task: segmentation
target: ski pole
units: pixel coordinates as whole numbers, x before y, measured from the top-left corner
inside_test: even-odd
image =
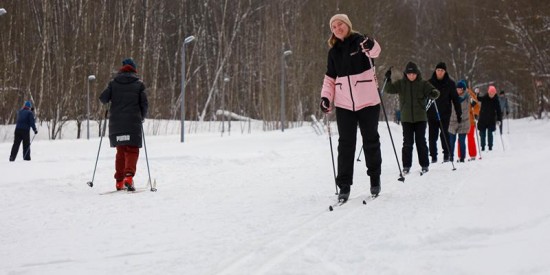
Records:
[[[359,153],[356,161],[359,162],[361,161],[360,158],[363,148],[363,146],[362,146]]]
[[[151,192],[155,192],[157,191],[156,186],[156,180],[155,183],[153,188],[153,184],[151,180],[151,176],[150,171],[148,157],[146,143],[145,139],[145,135],[143,127],[143,122],[141,126],[142,130],[142,134],[143,142],[145,153],[147,166],[149,181],[150,190]]]
[[[381,104],[386,124],[388,129],[389,135],[392,145],[399,171],[399,176],[398,181],[402,181],[403,182],[405,181],[405,177],[403,176],[397,153],[392,135],[388,120],[387,115],[382,97],[382,96],[379,91],[379,97],[381,101]],[[382,89],[383,91],[385,87],[388,80],[389,79],[385,79]]]
[[[426,109],[427,112],[429,108],[430,108],[434,101],[433,99],[429,99],[425,109]]]
[[[448,139],[448,132],[444,130],[441,120],[437,105],[437,104],[434,100],[433,104],[435,107],[436,112],[438,120],[440,125],[441,131],[443,134],[443,138],[448,151],[449,151],[449,154],[451,154],[450,149],[449,143],[447,139]],[[453,161],[450,161],[452,165],[453,169],[452,169],[453,171],[456,170]]]
[[[23,159],[25,159],[29,152],[32,144],[34,140],[34,139],[36,136],[36,134],[34,134],[32,139],[31,140],[27,149],[24,154]]]
[[[328,118],[328,114],[325,113],[325,119],[327,124],[328,130],[329,141],[331,154],[332,165],[334,177],[336,192],[335,194],[338,195],[338,189],[336,179],[336,174],[333,149],[331,134],[331,131],[330,122]]]
[[[500,138],[503,150],[504,152],[505,150],[502,134],[503,134],[502,131],[502,124],[503,124],[501,121],[500,126],[501,126],[500,129]]]
[[[384,102],[382,96],[382,91],[384,90],[388,80],[386,77],[383,84],[381,91],[377,85],[377,90],[381,104],[386,124],[388,129],[389,135],[392,145],[399,171],[399,176],[398,181],[404,182],[405,181],[399,161],[397,153],[394,142],[389,124],[387,114],[385,108]],[[373,67],[374,72],[376,72],[375,67],[370,57],[367,56],[368,59],[371,66],[372,69]],[[392,66],[390,66],[390,71],[392,68]]]
[[[510,124],[509,123],[509,119],[508,115],[506,115],[507,129],[507,134],[509,134]]]
[[[102,134],[100,130],[100,139],[99,146],[96,158],[93,174],[92,179],[91,181],[87,182],[88,186],[93,187],[93,182],[95,178],[95,176],[97,165],[101,147],[103,136],[105,135],[106,129],[107,120],[110,104],[109,104],[106,109],[105,114],[102,132]]]
[[[479,134],[477,127],[477,120],[474,119],[475,124],[474,127],[475,125],[475,130],[477,138],[477,144],[479,155],[479,159],[482,159],[481,152],[480,142],[481,142]]]

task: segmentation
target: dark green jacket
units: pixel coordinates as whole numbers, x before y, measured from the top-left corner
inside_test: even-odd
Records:
[[[391,94],[399,94],[399,100],[402,122],[411,122],[411,123],[423,121],[427,121],[427,116],[426,107],[428,99],[436,99],[439,95],[439,91],[432,85],[429,82],[422,79],[420,74],[418,74],[416,80],[412,82],[407,79],[406,75],[401,79],[392,83],[389,81],[384,88],[384,92]]]

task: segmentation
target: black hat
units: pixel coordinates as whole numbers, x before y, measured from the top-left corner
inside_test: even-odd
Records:
[[[409,73],[420,74],[420,72],[417,66],[414,62],[408,62],[405,69],[404,73],[407,74]]]
[[[442,69],[446,71],[447,69],[446,64],[443,62],[439,62],[436,66],[435,70],[436,69]]]

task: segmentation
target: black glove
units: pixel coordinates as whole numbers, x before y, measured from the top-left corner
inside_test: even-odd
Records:
[[[477,102],[472,100],[471,103],[471,107],[474,107],[477,103]]]
[[[322,97],[321,100],[320,104],[320,108],[322,112],[327,113],[329,112],[330,102],[327,97]]]
[[[462,116],[461,115],[457,115],[457,122],[460,124],[462,121]]]
[[[391,76],[392,74],[391,69],[388,69],[386,73],[385,72],[385,77],[388,81],[391,80]]]
[[[37,130],[34,130],[34,131],[35,136],[38,132]]]
[[[506,114],[507,117],[509,115],[509,111],[507,111]]]
[[[363,50],[370,51],[374,47],[375,43],[371,38],[367,37],[366,37],[364,41],[361,43]]]

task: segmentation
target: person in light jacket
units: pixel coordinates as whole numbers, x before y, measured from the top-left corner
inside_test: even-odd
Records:
[[[469,117],[470,113],[469,111],[472,106],[470,95],[467,91],[467,85],[465,80],[461,80],[456,84],[456,88],[460,105],[462,115],[459,122],[459,117],[455,116],[451,116],[450,120],[449,129],[449,159],[451,162],[454,161],[454,156],[455,146],[457,139],[458,134],[458,154],[457,154],[459,162],[464,162],[465,157],[466,153],[466,137],[470,129],[470,119]],[[451,105],[451,113],[453,110],[455,105]]]
[[[378,91],[378,85],[375,75],[373,59],[378,57],[381,51],[381,47],[375,39],[369,36],[363,35],[353,30],[351,21],[346,14],[336,14],[330,20],[331,35],[328,41],[329,48],[327,64],[327,68],[322,86],[320,108],[325,113],[329,113],[335,110],[339,135],[338,144],[338,174],[336,180],[339,190],[339,200],[346,201],[350,193],[350,188],[353,183],[354,163],[358,124],[361,133],[367,170],[370,180],[371,194],[377,196],[380,191],[381,159],[380,138],[378,131],[378,126],[380,107],[380,99]]]

